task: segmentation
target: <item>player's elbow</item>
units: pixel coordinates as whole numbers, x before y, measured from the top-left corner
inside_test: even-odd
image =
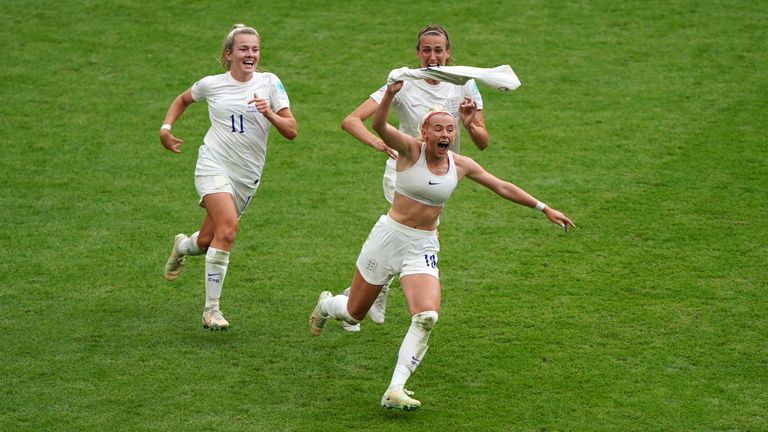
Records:
[[[350,132],[353,126],[359,119],[351,114],[347,116],[346,116],[341,123],[341,129],[347,132]]]
[[[387,123],[385,122],[378,122],[374,121],[372,124],[372,128],[380,137],[386,131]]]
[[[287,139],[292,141],[296,138],[298,134],[297,127],[298,126],[294,125],[293,126],[282,132],[283,137]]]

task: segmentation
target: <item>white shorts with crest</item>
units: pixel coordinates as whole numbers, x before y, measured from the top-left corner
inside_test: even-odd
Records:
[[[356,263],[358,269],[365,280],[369,283],[375,285],[384,285],[394,274],[402,277],[413,274],[429,274],[439,279],[439,272],[437,267],[439,244],[436,231],[428,231],[411,228],[398,223],[387,215],[383,215],[376,223],[363,246]]]

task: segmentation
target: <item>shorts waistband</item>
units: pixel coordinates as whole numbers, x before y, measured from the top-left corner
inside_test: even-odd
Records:
[[[395,230],[404,234],[412,237],[427,238],[434,238],[437,234],[437,230],[422,230],[406,226],[397,222],[390,217],[386,214],[380,217],[379,222],[386,224],[389,227]]]

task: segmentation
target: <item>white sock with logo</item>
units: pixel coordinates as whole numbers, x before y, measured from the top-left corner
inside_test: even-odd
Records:
[[[347,309],[348,296],[340,294],[323,301],[320,306],[320,309],[323,314],[335,319],[343,320],[350,324],[354,324],[359,323],[359,321],[350,316]]]
[[[408,379],[418,366],[423,358],[428,348],[427,344],[431,331],[438,319],[438,313],[435,311],[426,311],[412,315],[410,328],[405,336],[400,348],[397,361],[389,387],[389,389],[402,389]]]
[[[180,243],[177,249],[177,253],[187,256],[191,256],[200,255],[206,252],[201,250],[197,243],[197,239],[200,231],[197,231],[188,238]]]
[[[219,300],[221,295],[222,287],[226,275],[230,252],[210,247],[206,253],[205,264],[205,286],[206,296],[205,307],[212,307],[219,310]]]

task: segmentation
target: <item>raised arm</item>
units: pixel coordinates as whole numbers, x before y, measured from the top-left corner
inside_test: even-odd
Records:
[[[383,140],[374,134],[365,126],[364,122],[375,113],[378,107],[378,103],[373,98],[369,98],[346,117],[342,122],[340,127],[361,142],[380,152],[386,153],[391,159],[397,159],[397,153],[385,144]]]
[[[161,144],[168,150],[175,153],[181,153],[180,147],[183,141],[172,134],[170,128],[183,113],[190,104],[194,103],[194,99],[192,98],[191,89],[188,89],[174,99],[167,112],[161,128],[159,132]]]
[[[470,98],[466,97],[460,107],[460,116],[462,124],[473,142],[479,150],[484,150],[488,147],[489,141],[489,136],[486,128],[482,111],[477,109],[476,103]]]
[[[472,159],[465,156],[458,155],[454,155],[454,159],[459,171],[460,176],[466,176],[477,183],[491,190],[503,198],[521,205],[540,210],[547,216],[549,220],[568,231],[569,227],[575,227],[574,223],[566,216],[561,212],[542,203],[521,188],[509,182],[500,179],[488,172]]]
[[[373,123],[373,128],[380,136],[386,145],[398,151],[401,155],[409,157],[412,151],[413,144],[416,142],[416,138],[407,135],[388,123],[388,119],[394,97],[397,92],[402,88],[403,81],[389,84],[385,93],[374,116]]]

